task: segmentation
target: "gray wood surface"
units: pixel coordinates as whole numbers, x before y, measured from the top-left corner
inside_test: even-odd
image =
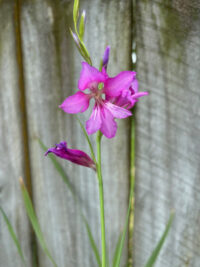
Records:
[[[133,38],[133,49],[136,45],[137,62],[136,66],[141,90],[148,90],[151,94],[138,103],[136,111],[136,167],[135,228],[133,244],[134,267],[143,266],[163,231],[172,208],[176,209],[176,217],[168,239],[156,265],[170,267],[199,267],[200,263],[200,208],[199,203],[200,197],[200,142],[199,138],[200,122],[200,95],[199,91],[200,65],[200,5],[198,0],[148,1],[110,0],[81,0],[81,8],[87,11],[86,43],[93,60],[93,64],[97,67],[107,44],[111,46],[111,52],[108,73],[113,76],[120,72],[131,68],[131,43]],[[81,58],[77,52],[69,34],[68,27],[72,25],[72,0],[25,0],[21,1],[1,0],[0,5],[0,151],[0,204],[7,214],[20,240],[28,265],[32,267],[32,234],[25,214],[18,182],[19,176],[23,176],[29,186],[31,176],[34,205],[48,246],[59,267],[72,266],[97,266],[89,244],[89,240],[80,215],[80,211],[70,192],[53,166],[49,158],[45,158],[43,150],[39,147],[38,136],[48,148],[61,141],[66,140],[70,148],[77,148],[89,153],[89,149],[77,121],[73,115],[66,114],[57,107],[68,96],[75,92],[81,68]],[[119,127],[116,138],[112,140],[103,139],[103,164],[105,199],[107,242],[110,258],[113,254],[118,235],[123,226],[127,209],[129,185],[129,136],[130,128],[128,119],[118,122]],[[100,225],[97,181],[92,170],[72,164],[59,159],[80,199],[83,212],[88,218],[96,242],[100,248]],[[23,266],[3,220],[0,215],[0,267]],[[38,244],[38,267],[51,267],[52,265]],[[88,120],[91,110],[79,116],[84,121]],[[123,265],[127,258],[127,243],[122,261]],[[94,136],[91,141],[95,144]]]
[[[36,139],[37,136],[48,146],[52,146],[56,143],[66,139],[69,147],[81,149],[89,153],[88,145],[74,116],[65,113],[57,107],[68,96],[76,91],[81,65],[81,59],[77,52],[69,34],[68,27],[72,25],[72,1],[41,1],[24,1],[22,12],[22,24],[25,80],[31,166],[34,202],[44,235],[47,241],[50,250],[59,266],[96,266],[95,258],[89,244],[89,240],[79,213],[70,193],[52,165],[49,159],[44,157]],[[94,65],[98,67],[106,45],[110,44],[112,48],[109,71],[110,75],[115,75],[119,72],[129,68],[131,43],[131,16],[130,1],[85,1],[81,1],[81,8],[87,9],[86,43],[94,61]],[[128,183],[128,141],[128,120],[124,120],[121,125],[116,138],[110,141],[103,139],[103,164],[106,211],[106,227],[109,253],[113,256],[114,246],[118,237],[117,233],[123,228],[127,207]],[[100,223],[98,203],[98,194],[97,181],[92,170],[77,166],[60,160],[81,199],[84,213],[89,219],[89,223],[99,248],[100,246]],[[49,259],[39,250],[39,263],[41,267],[51,266]],[[79,116],[85,121],[90,113]],[[123,262],[126,258],[126,248],[124,256]]]
[[[150,91],[150,96],[137,106],[136,145],[137,156],[136,173],[136,203],[134,248],[134,267],[142,267],[162,233],[171,208],[175,209],[176,215],[172,230],[159,259],[155,266],[176,267],[183,266],[200,267],[200,204],[200,137],[199,133],[200,127],[200,90],[199,86],[200,72],[200,1],[177,1],[134,1],[133,14],[136,23],[137,67],[141,89]]]
[[[0,3],[0,85],[0,138],[1,142],[0,151],[1,158],[0,163],[0,206],[2,207],[13,226],[15,232],[20,241],[27,262],[27,266],[32,266],[31,261],[31,251],[30,232],[27,218],[26,217],[20,190],[19,181],[19,176],[25,176],[26,170],[26,151],[23,131],[25,127],[23,119],[24,117],[24,111],[22,94],[19,82],[20,78],[19,65],[17,61],[17,47],[15,27],[14,17],[15,11],[14,6],[10,0],[5,3]],[[4,267],[22,267],[22,262],[1,214],[0,217],[0,266]]]

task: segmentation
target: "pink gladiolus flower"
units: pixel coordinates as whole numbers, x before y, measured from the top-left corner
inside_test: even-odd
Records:
[[[67,148],[67,143],[64,141],[57,144],[55,146],[47,150],[46,154],[45,152],[45,156],[49,153],[53,153],[57,156],[64,159],[68,160],[76,164],[91,168],[96,171],[96,166],[93,160],[84,152],[80,150],[71,149]]]
[[[99,130],[108,138],[111,138],[115,136],[117,128],[117,125],[114,119],[117,118],[125,118],[132,115],[130,111],[113,104],[105,99],[107,95],[113,95],[118,96],[122,90],[129,88],[135,76],[135,72],[127,71],[122,72],[113,78],[109,78],[104,68],[102,72],[101,72],[84,61],[82,64],[82,69],[78,85],[79,91],[75,94],[67,98],[60,106],[65,112],[70,113],[74,113],[83,112],[87,110],[91,98],[95,99],[95,104],[90,119],[86,123],[86,129],[88,134],[92,134]],[[82,92],[86,89],[90,90],[89,94]]]
[[[89,119],[86,123],[86,129],[89,134],[93,134],[99,130],[108,138],[112,138],[116,135],[117,125],[114,118],[122,119],[132,115],[132,114],[129,110],[134,104],[138,98],[148,93],[142,93],[138,93],[136,75],[136,73],[132,71],[123,71],[113,78],[108,77],[105,68],[100,71],[85,62],[82,62],[82,69],[78,85],[79,91],[73,95],[68,97],[59,107],[63,109],[67,113],[77,113],[86,111],[89,106],[90,99],[94,98],[95,104],[92,113]],[[105,66],[107,66],[109,55],[109,47],[107,47],[104,55],[103,62]],[[82,92],[89,88],[89,93]]]

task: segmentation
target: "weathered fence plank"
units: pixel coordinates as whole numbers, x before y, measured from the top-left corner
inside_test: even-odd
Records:
[[[168,217],[171,208],[175,208],[176,214],[173,228],[156,266],[174,267],[185,266],[198,267],[200,262],[200,240],[199,236],[200,228],[200,208],[199,204],[200,198],[200,141],[199,137],[200,123],[200,93],[199,89],[200,65],[200,6],[199,1],[180,1],[134,1],[134,16],[137,27],[136,41],[137,45],[137,67],[141,88],[150,90],[150,96],[142,103],[138,105],[136,130],[137,136],[136,142],[137,148],[136,183],[136,204],[134,246],[134,266],[139,267],[143,265],[161,234]]]
[[[15,231],[23,249],[25,258],[27,262],[27,266],[32,266],[31,261],[31,247],[29,226],[22,201],[20,189],[18,180],[21,175],[25,176],[25,170],[30,166],[25,166],[26,161],[25,156],[26,151],[23,130],[25,130],[25,126],[23,119],[24,111],[22,93],[19,82],[20,76],[19,65],[17,59],[16,22],[16,10],[13,1],[5,1],[0,4],[0,115],[0,138],[1,142],[0,151],[1,156],[0,165],[0,205],[7,215]],[[0,266],[13,267],[13,266],[20,267],[23,265],[16,248],[1,214],[0,215]]]
[[[78,210],[69,191],[55,170],[48,158],[44,158],[36,138],[39,137],[46,145],[51,146],[60,141],[64,140],[68,142],[69,147],[81,149],[90,153],[79,126],[74,117],[66,114],[57,107],[62,101],[76,90],[81,67],[80,62],[81,58],[77,53],[69,35],[68,27],[72,25],[72,1],[49,1],[39,0],[37,1],[23,1],[21,22],[22,26],[26,96],[28,117],[29,135],[33,191],[34,201],[39,219],[50,250],[59,266],[96,266],[95,259],[93,255],[85,229]],[[125,70],[129,67],[131,43],[131,14],[130,1],[81,1],[81,6],[87,10],[86,43],[97,68],[106,45],[111,44],[111,53],[109,73],[115,75],[120,71]],[[115,139],[108,141],[103,139],[103,164],[106,211],[107,220],[106,225],[109,253],[113,254],[118,235],[124,223],[127,207],[129,180],[128,182],[129,140],[129,132],[128,121],[123,121]],[[69,163],[60,160],[69,176],[81,199],[85,214],[88,218],[97,243],[100,248],[100,231],[97,181],[94,176],[94,172],[82,167],[76,167]],[[39,249],[39,266],[43,267],[52,265]],[[81,117],[85,120],[88,118],[89,113]],[[124,260],[126,259],[126,248]]]
[[[72,1],[23,0],[14,2],[21,5],[21,14],[23,65],[19,66],[17,59],[17,43],[14,19],[15,9],[12,1],[0,1],[0,24],[0,74],[1,88],[0,92],[1,130],[0,135],[3,142],[1,148],[2,159],[0,164],[1,189],[0,200],[20,239],[27,259],[31,267],[31,237],[24,212],[17,179],[21,175],[25,177],[30,170],[25,137],[29,136],[30,152],[34,202],[43,231],[49,247],[59,266],[95,266],[95,260],[90,248],[88,238],[81,219],[78,208],[75,204],[70,193],[51,164],[50,159],[44,157],[36,138],[38,137],[48,146],[65,139],[70,147],[82,149],[90,153],[76,120],[58,109],[58,105],[69,95],[75,91],[80,71],[80,59],[70,38],[67,27],[72,24]],[[199,100],[199,70],[200,56],[199,50],[200,38],[200,7],[198,1],[163,1],[133,1],[133,16],[136,27],[137,67],[141,88],[150,91],[150,96],[139,105],[137,110],[136,145],[137,154],[136,171],[136,203],[134,249],[134,267],[143,266],[163,230],[171,208],[176,209],[176,219],[170,236],[159,260],[156,266],[191,266],[198,267],[200,259],[199,221],[200,217],[199,203],[200,183],[199,178],[200,144],[198,136],[200,123]],[[109,73],[113,75],[129,67],[131,36],[131,1],[84,1],[80,3],[87,11],[87,21],[86,38],[88,47],[97,66],[106,45],[111,44],[111,53]],[[105,154],[103,161],[108,240],[109,251],[112,256],[117,238],[117,234],[122,227],[127,207],[128,186],[128,170],[129,130],[128,121],[122,121],[116,138],[111,141],[103,140],[103,150]],[[61,161],[80,197],[85,215],[87,215],[98,245],[100,246],[100,235],[97,182],[92,171]],[[1,217],[1,238],[3,245],[0,251],[0,266],[22,266],[17,251]],[[23,118],[25,110],[20,101],[23,94],[20,85],[20,75],[24,75],[28,123],[28,132],[24,133],[26,122]],[[39,267],[52,266],[46,256],[39,250]],[[88,118],[89,112],[81,117],[85,120]]]

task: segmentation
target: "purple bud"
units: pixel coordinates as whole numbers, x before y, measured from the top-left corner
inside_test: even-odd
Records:
[[[105,67],[103,68],[107,69],[107,67],[109,59],[110,50],[110,46],[107,46],[105,50],[103,58],[103,62],[102,67]]]
[[[71,149],[67,148],[67,143],[64,141],[57,144],[56,143],[55,147],[49,148],[45,154],[46,157],[49,154],[47,153],[52,153],[59,157],[70,161],[76,164],[91,168],[96,171],[96,166],[93,160],[84,152],[80,150]]]

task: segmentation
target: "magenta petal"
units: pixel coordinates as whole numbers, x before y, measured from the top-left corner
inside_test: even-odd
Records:
[[[132,113],[128,110],[113,104],[109,102],[106,102],[105,104],[106,108],[110,111],[114,118],[118,118],[120,119],[125,118],[132,115]]]
[[[97,105],[95,105],[93,109],[92,113],[89,120],[86,123],[86,129],[88,133],[88,134],[92,134],[96,132],[100,129],[102,123],[101,114],[101,108]]]
[[[117,123],[115,121],[113,116],[109,110],[104,106],[101,108],[101,112],[102,124],[100,129],[103,134],[108,138],[112,138],[116,135],[117,127]]]
[[[138,85],[138,80],[136,79],[134,79],[131,85],[131,86],[130,90],[134,93],[137,93],[138,91],[139,83]]]
[[[95,85],[101,82],[104,82],[106,78],[104,74],[93,67],[87,63],[86,62],[82,62],[82,68],[79,81],[78,83],[78,87],[80,90],[84,90],[91,87],[94,82]]]
[[[64,141],[47,150],[46,154],[45,152],[45,156],[50,153],[52,153],[59,157],[70,161],[76,164],[91,168],[95,170],[96,170],[96,167],[94,161],[84,152],[80,150],[71,149],[67,148],[67,143]]]
[[[116,76],[112,78],[108,78],[105,83],[104,86],[106,95],[113,96],[117,96],[124,90],[128,90],[130,87],[136,75],[136,72],[128,71],[123,71]]]
[[[144,96],[150,94],[147,92],[139,92],[135,94],[131,97],[134,99],[136,99]]]
[[[64,100],[64,101],[59,107],[65,111],[67,113],[76,113],[83,112],[87,109],[89,105],[90,97],[89,95],[85,94],[82,92],[77,92],[77,93],[71,96],[70,96]]]

